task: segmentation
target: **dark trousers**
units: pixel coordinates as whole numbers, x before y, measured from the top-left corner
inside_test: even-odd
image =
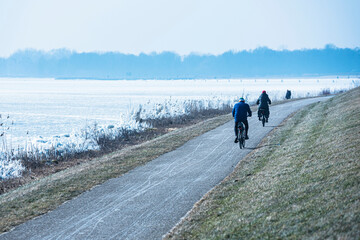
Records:
[[[269,113],[270,115],[269,109],[264,108],[264,110],[265,114],[264,114],[266,119],[270,118],[269,117]],[[260,109],[258,109],[258,117],[261,117],[262,115]]]
[[[235,120],[235,128],[234,126],[235,134],[236,138],[238,135],[238,125],[240,122],[244,123],[245,127],[245,132],[247,136],[248,134],[248,128],[249,130],[248,120],[246,119],[247,120],[243,120],[236,122]]]

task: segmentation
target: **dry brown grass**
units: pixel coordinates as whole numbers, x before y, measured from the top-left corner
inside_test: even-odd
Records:
[[[213,190],[204,197],[172,232],[167,235],[165,239],[325,239],[360,239],[360,145],[360,87],[337,96],[324,103],[314,104],[290,117],[284,126],[275,130],[261,143],[262,147],[250,154],[240,163],[232,174]],[[273,143],[281,145],[276,148]]]

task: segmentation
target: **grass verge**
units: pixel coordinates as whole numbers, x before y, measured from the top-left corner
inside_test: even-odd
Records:
[[[311,105],[293,115],[281,128],[277,128],[265,138],[257,149],[240,162],[233,173],[198,202],[183,220],[167,235],[165,239],[314,239],[360,239],[360,144],[360,87],[337,96],[325,102]]]

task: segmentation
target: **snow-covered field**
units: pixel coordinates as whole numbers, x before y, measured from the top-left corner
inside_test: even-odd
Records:
[[[287,89],[291,90],[293,98],[319,95],[326,88],[332,93],[342,90],[346,90],[359,86],[359,78],[335,78],[291,79],[223,79],[176,80],[135,80],[129,81],[77,80],[33,79],[0,78],[0,125],[0,179],[19,175],[23,169],[20,162],[8,159],[6,153],[14,149],[38,150],[45,153],[51,148],[57,150],[60,154],[70,147],[76,151],[84,151],[88,149],[98,149],[96,143],[88,140],[84,129],[97,125],[98,130],[105,134],[113,134],[121,128],[140,130],[147,127],[134,120],[141,104],[141,118],[157,118],[187,114],[190,105],[199,109],[220,108],[224,105],[232,105],[236,99],[242,96],[250,103],[257,99],[262,90],[266,90],[272,100],[279,100],[284,98]]]

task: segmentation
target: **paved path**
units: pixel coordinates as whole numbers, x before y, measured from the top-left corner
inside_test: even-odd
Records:
[[[236,164],[254,148],[269,131],[279,124],[291,113],[310,103],[326,100],[326,98],[297,101],[271,107],[271,113],[268,125],[264,128],[257,119],[256,113],[249,120],[250,129],[249,133],[250,139],[245,143],[248,149],[240,150],[238,144],[234,144],[233,122],[232,121],[192,140],[176,150],[163,155],[144,166],[139,167],[116,179],[112,179],[72,200],[65,203],[53,211],[25,223],[17,227],[11,232],[0,235],[0,239],[130,239],[159,239],[178,223],[183,216],[187,213],[200,198],[233,171]]]

